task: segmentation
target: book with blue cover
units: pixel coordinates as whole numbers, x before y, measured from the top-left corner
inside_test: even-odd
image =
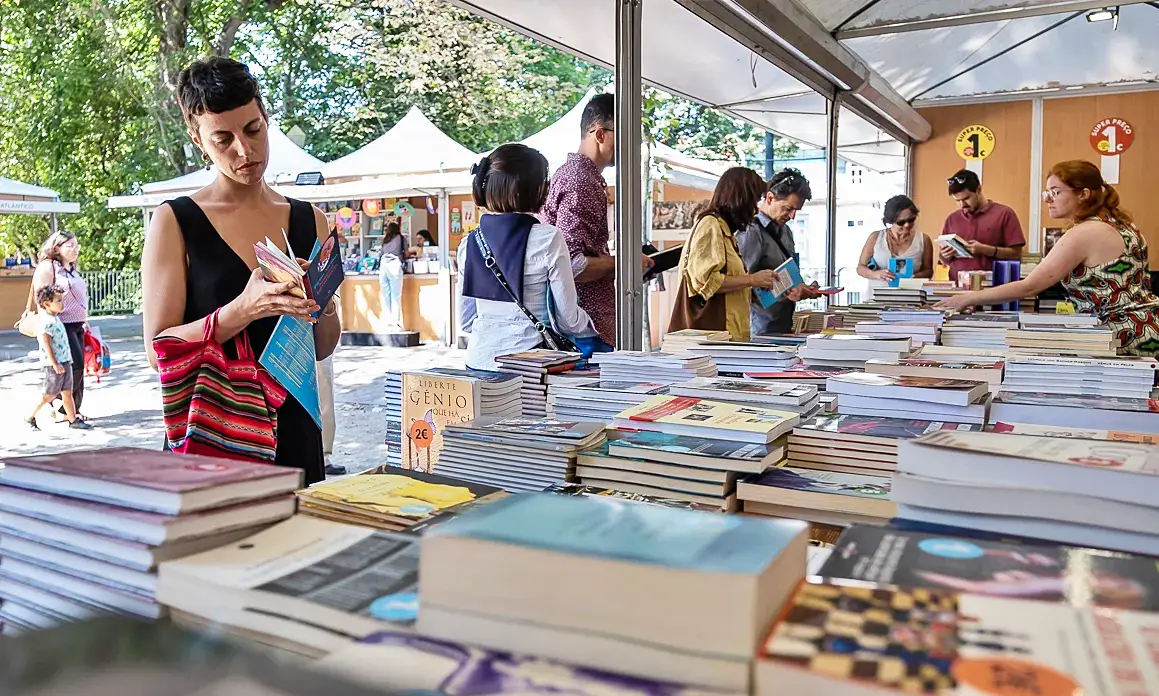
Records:
[[[774,285],[771,289],[758,288],[753,291],[763,307],[768,308],[781,299],[788,291],[804,282],[797,261],[791,257],[774,270]]]
[[[782,440],[771,443],[742,443],[657,432],[644,431],[634,432],[624,431],[620,438],[609,441],[609,453],[613,455],[688,466],[751,473],[759,473],[784,458],[785,450]]]
[[[912,278],[914,274],[915,259],[899,258],[894,257],[889,260],[889,271],[894,274],[894,278],[890,281],[889,286],[895,288],[900,287],[901,281],[907,278]]]

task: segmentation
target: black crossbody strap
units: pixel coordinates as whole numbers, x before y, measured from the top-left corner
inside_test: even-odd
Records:
[[[491,249],[484,238],[481,229],[477,229],[472,233],[483,258],[484,263],[517,306],[549,344],[554,347],[555,342],[548,333],[544,324],[532,314],[519,298],[511,287],[498,265]]]
[[[775,233],[769,228],[776,223],[771,223],[768,227],[761,225],[762,229],[770,236],[782,252],[786,260],[794,258],[794,255],[789,252],[781,240],[779,226]]]

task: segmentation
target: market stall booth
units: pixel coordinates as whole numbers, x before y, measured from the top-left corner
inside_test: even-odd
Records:
[[[58,214],[80,213],[80,203],[61,201],[58,193],[50,189],[0,177],[0,215],[35,215],[47,217],[50,229],[56,231]],[[4,266],[0,270],[0,321],[5,328],[10,328],[19,318],[26,305],[34,267],[35,259],[23,255],[16,249],[6,249]]]

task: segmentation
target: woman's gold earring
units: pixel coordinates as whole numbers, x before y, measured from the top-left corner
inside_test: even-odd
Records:
[[[209,167],[211,163],[211,160],[207,153],[202,149],[202,160],[205,166]]]

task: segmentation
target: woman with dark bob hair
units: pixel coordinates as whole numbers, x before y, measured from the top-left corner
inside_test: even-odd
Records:
[[[507,283],[530,313],[540,321],[553,324],[564,336],[581,337],[596,335],[588,314],[579,307],[569,253],[561,232],[554,226],[542,224],[535,216],[546,200],[549,179],[547,159],[536,150],[520,144],[504,144],[473,167],[472,197],[476,205],[485,210],[479,221],[479,227],[461,241],[457,253],[462,279],[461,324],[470,334],[466,363],[471,369],[497,370],[496,356],[540,347],[542,337],[486,264],[476,236],[481,236]]]
[[[232,352],[232,338],[245,329],[256,355],[261,354],[280,315],[296,316],[312,322],[318,360],[332,354],[341,333],[333,300],[324,308],[288,293],[293,284],[267,282],[257,264],[254,245],[268,237],[280,245],[284,229],[291,248],[282,250],[299,259],[308,258],[315,244],[329,237],[326,217],[311,204],[281,196],[265,183],[269,155],[268,120],[256,82],[246,66],[231,59],[214,57],[195,62],[179,74],[176,93],[192,142],[201,150],[203,159],[217,168],[216,180],[195,193],[166,202],[155,211],[147,232],[142,264],[144,337],[150,363],[156,368],[153,338],[162,335],[200,342],[208,316],[218,312],[216,339]],[[302,405],[291,395],[279,410],[275,464],[303,469],[307,485],[324,479],[322,434]]]
[[[873,233],[866,239],[857,268],[858,275],[869,280],[869,291],[865,300],[872,301],[874,288],[887,287],[896,277],[890,266],[891,259],[905,259],[912,265],[912,278],[931,278],[934,270],[933,255],[934,245],[927,235],[917,230],[918,208],[910,198],[904,195],[897,195],[885,202],[883,213],[883,222],[887,228]]]

